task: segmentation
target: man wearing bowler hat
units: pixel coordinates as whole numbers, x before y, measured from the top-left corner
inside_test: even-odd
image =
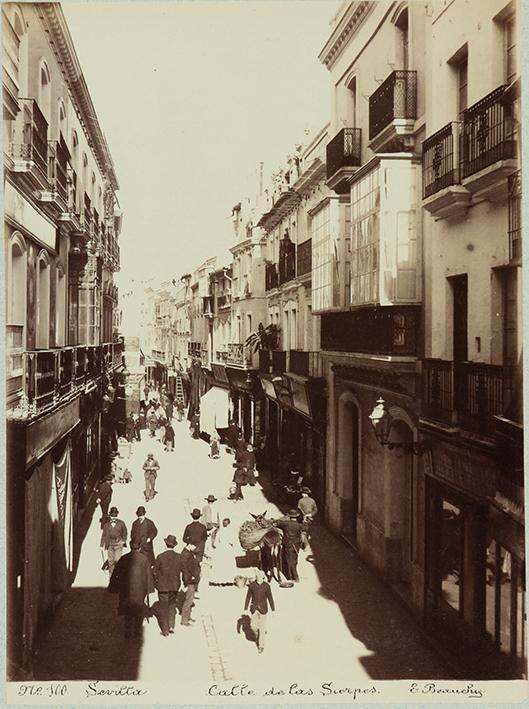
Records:
[[[154,574],[156,587],[158,591],[158,595],[160,607],[160,615],[159,620],[161,632],[164,637],[174,632],[176,613],[176,606],[177,596],[181,583],[181,577],[183,566],[181,555],[175,551],[177,541],[174,535],[170,534],[164,539],[166,546],[166,550],[157,556],[154,566]]]
[[[117,508],[114,506],[109,509],[109,516],[103,527],[100,545],[103,556],[106,552],[109,572],[111,576],[115,566],[122,554],[123,549],[126,545],[127,533],[127,529],[125,523],[117,517],[119,513]]]
[[[139,543],[141,552],[146,555],[152,567],[155,560],[153,548],[153,541],[156,536],[158,531],[153,521],[146,517],[146,511],[143,506],[139,506],[136,511],[137,518],[133,523],[131,529],[131,543],[134,541]]]
[[[275,526],[283,530],[283,550],[285,565],[285,574],[289,580],[299,581],[297,569],[298,554],[302,543],[302,533],[307,531],[308,527],[307,524],[298,522],[299,510],[291,509],[288,514],[288,518],[275,522]]]
[[[301,514],[304,522],[312,522],[318,511],[317,505],[315,501],[311,496],[311,491],[308,487],[304,486],[300,490],[301,494],[301,498],[299,499],[297,507]]]
[[[191,513],[193,521],[184,528],[183,541],[186,545],[190,543],[196,546],[196,555],[199,562],[201,562],[204,554],[205,545],[207,537],[207,527],[199,521],[202,514],[198,508],[194,508]]]

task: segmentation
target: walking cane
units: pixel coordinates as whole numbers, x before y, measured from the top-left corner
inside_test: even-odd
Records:
[[[148,625],[150,621],[150,609],[151,611],[150,602],[150,595],[151,594],[147,593],[147,605],[149,612],[147,616],[147,621]]]

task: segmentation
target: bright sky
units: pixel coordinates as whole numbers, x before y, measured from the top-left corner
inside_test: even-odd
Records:
[[[305,138],[305,129],[315,132],[327,122],[330,110],[330,76],[317,57],[330,32],[329,24],[340,4],[337,0],[216,0],[210,1],[147,3],[143,2],[87,3],[63,2],[63,8],[100,123],[109,143],[120,185],[119,197],[124,216],[121,240],[122,288],[131,277],[178,277],[218,251],[232,245],[229,217],[232,206],[248,195],[254,195],[259,161],[265,162],[265,172],[275,171],[295,144]]]

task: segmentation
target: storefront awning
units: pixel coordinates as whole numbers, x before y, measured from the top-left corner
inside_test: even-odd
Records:
[[[227,390],[214,386],[203,395],[200,400],[200,418],[201,430],[210,434],[214,433],[216,429],[228,428],[229,398],[229,394]]]

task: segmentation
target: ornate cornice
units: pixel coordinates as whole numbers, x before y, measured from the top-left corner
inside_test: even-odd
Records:
[[[329,69],[331,69],[339,57],[346,45],[358,30],[361,25],[374,8],[377,3],[370,0],[353,0],[349,5],[319,55],[320,61]]]
[[[108,146],[100,126],[96,113],[65,18],[59,3],[35,3],[36,11],[42,23],[53,51],[61,68],[65,80],[71,92],[79,118],[98,162],[100,168],[110,181],[114,190],[118,190],[119,186]]]

